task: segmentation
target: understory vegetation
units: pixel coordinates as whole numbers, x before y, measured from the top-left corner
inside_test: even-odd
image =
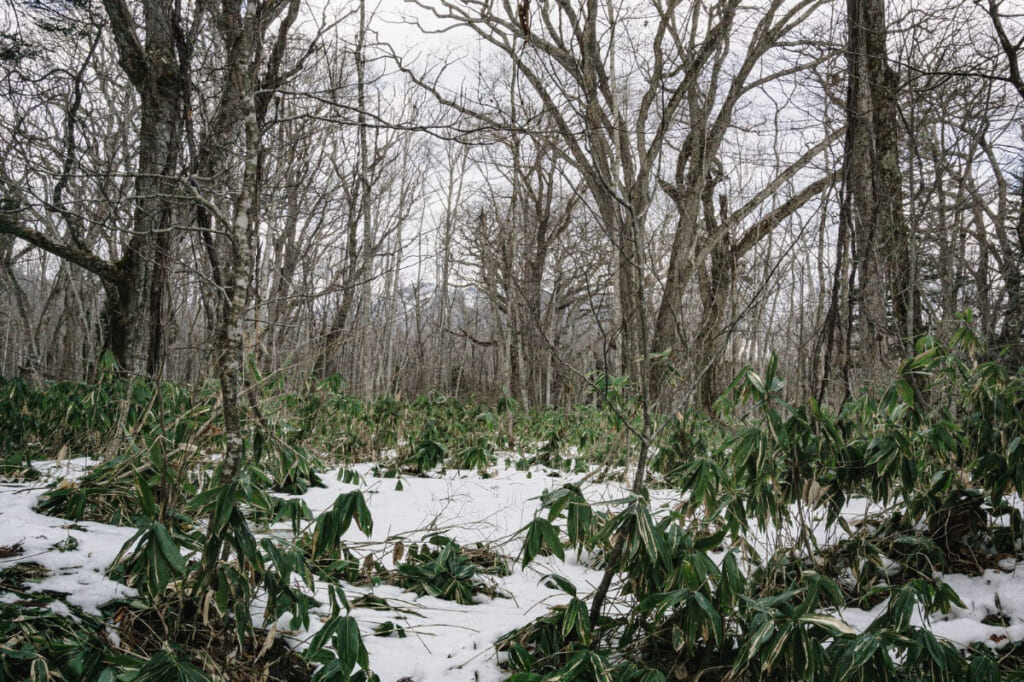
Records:
[[[247,388],[246,467],[234,484],[216,485],[217,453],[225,451],[216,385],[194,388],[127,378],[112,368],[90,384],[31,384],[16,378],[0,384],[0,449],[4,481],[33,481],[40,461],[90,455],[98,461],[82,478],[49,485],[36,510],[75,523],[97,521],[136,528],[108,575],[138,591],[136,597],[108,603],[99,615],[49,607],[56,596],[25,589],[43,570],[15,546],[3,547],[0,591],[14,596],[0,604],[0,680],[376,679],[358,624],[351,615],[346,585],[384,582],[470,606],[478,594],[507,598],[493,580],[546,555],[572,555],[613,575],[614,589],[598,598],[556,573],[543,579],[568,600],[497,642],[497,655],[513,680],[1024,680],[1024,642],[961,649],[931,633],[927,619],[961,602],[942,578],[947,573],[973,574],[1021,562],[1024,527],[1019,496],[1024,488],[1024,377],[987,358],[966,326],[947,347],[926,336],[884,392],[848,400],[840,410],[789,401],[775,362],[740,373],[712,413],[678,412],[657,419],[648,487],[679,491],[671,508],[653,506],[647,487],[610,505],[589,502],[580,478],[623,479],[633,458],[641,416],[615,379],[598,380],[592,405],[570,410],[523,410],[511,399],[492,404],[433,395],[355,400],[336,379],[310,385],[297,394],[256,376]],[[319,484],[326,468],[340,466],[347,480],[359,482],[351,464],[368,462],[396,484],[443,469],[471,469],[486,477],[501,467],[529,470],[539,464],[559,472],[533,520],[520,531],[522,549],[517,557],[435,533],[410,546],[394,543],[392,568],[340,539],[352,526],[368,534],[374,522],[361,490],[346,492],[316,518],[298,495]],[[286,616],[293,630],[309,630],[313,607],[330,609],[315,635],[297,647],[270,626]],[[880,615],[863,630],[843,622],[840,609],[881,606]],[[403,626],[387,621],[372,635],[405,637]],[[856,519],[848,511],[856,500],[864,502]]]

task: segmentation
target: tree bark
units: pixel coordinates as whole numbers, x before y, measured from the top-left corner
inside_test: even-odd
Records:
[[[902,181],[899,156],[898,77],[889,65],[886,44],[886,17],[882,0],[848,0],[848,76],[847,115],[848,135],[845,155],[847,191],[850,197],[850,214],[853,252],[852,266],[857,288],[851,294],[851,319],[855,319],[858,365],[865,371],[863,379],[868,385],[880,381],[891,371],[894,357],[905,357],[912,353],[915,339],[921,332],[919,287],[910,256],[911,236],[904,216]]]
[[[153,0],[143,1],[144,42],[140,42],[132,13],[124,0],[103,0],[122,68],[137,91],[140,102],[139,146],[135,184],[135,203],[132,234],[122,258],[114,265],[123,274],[118,282],[108,282],[106,314],[108,343],[122,366],[128,371],[156,373],[162,357],[162,303],[166,284],[171,242],[173,212],[180,195],[178,176],[183,140],[186,89],[181,72],[179,44],[174,37],[180,35],[180,18],[174,4]]]

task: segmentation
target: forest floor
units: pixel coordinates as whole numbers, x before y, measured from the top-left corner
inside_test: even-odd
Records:
[[[539,557],[521,569],[522,530],[539,512],[542,493],[576,482],[597,511],[628,494],[620,482],[597,482],[598,476],[566,473],[534,466],[524,471],[513,466],[514,455],[499,456],[499,463],[486,472],[450,470],[427,477],[380,477],[369,464],[354,467],[360,476],[357,484],[342,482],[339,469],[322,475],[326,487],[312,488],[302,497],[315,516],[331,506],[340,493],[361,489],[373,515],[373,532],[369,538],[353,527],[345,535],[346,544],[365,566],[364,579],[346,589],[370,656],[370,665],[383,682],[491,681],[505,678],[494,644],[505,634],[532,621],[570,598],[564,591],[548,586],[547,574],[563,575],[583,596],[593,590],[602,579],[593,557],[566,550],[564,561],[552,556]],[[80,477],[90,461],[75,459],[35,465],[45,476],[34,483],[0,483],[0,601],[15,603],[30,593],[56,613],[70,613],[69,605],[97,615],[100,607],[113,600],[132,598],[133,590],[106,577],[106,571],[136,529],[91,522],[73,522],[40,514],[33,510],[49,482]],[[949,574],[942,577],[965,603],[946,614],[933,614],[925,623],[917,613],[913,621],[962,647],[978,641],[992,647],[1024,639],[1024,566],[1010,559],[978,575]],[[476,564],[508,567],[493,574],[477,571],[474,603],[462,604],[406,590],[394,584],[395,563],[437,534],[453,539]],[[277,634],[301,648],[329,615],[326,594],[316,594],[324,605],[315,609],[309,632],[291,630],[287,616],[277,623]],[[850,608],[832,614],[860,632],[886,609],[883,601],[868,611]],[[826,545],[842,537],[844,532],[811,516],[804,516],[818,542]],[[651,510],[662,514],[680,502],[678,491],[653,490]],[[775,528],[747,538],[751,546],[766,549],[783,535]],[[852,523],[865,517],[864,501],[851,500],[843,514]],[[283,523],[262,531],[288,537],[292,528]],[[253,616],[260,618],[258,601]],[[116,631],[108,633],[116,643]]]

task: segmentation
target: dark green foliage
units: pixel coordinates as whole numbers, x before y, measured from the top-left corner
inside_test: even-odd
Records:
[[[579,486],[574,484],[565,484],[561,488],[545,493],[541,501],[542,507],[548,509],[548,520],[537,519],[527,527],[528,532],[524,547],[524,567],[547,545],[548,550],[557,554],[561,551],[557,533],[549,522],[564,517],[569,546],[580,552],[593,546],[592,540],[598,524],[606,520],[606,516],[593,510],[591,506],[586,500]],[[531,535],[535,540],[530,540]]]
[[[481,472],[486,472],[487,468],[495,462],[495,457],[494,452],[489,443],[485,439],[478,442],[467,446],[455,454],[451,460],[454,468],[463,469],[474,469]]]
[[[186,563],[181,553],[181,548],[164,525],[157,521],[145,520],[132,539],[133,549],[124,559],[124,575],[129,582],[143,593],[155,598],[161,597],[172,579],[184,577],[186,570]]]
[[[198,422],[207,419],[212,400],[203,405],[194,403],[193,396],[179,387],[169,384],[158,385],[143,379],[129,380],[106,370],[97,383],[91,384],[69,382],[38,386],[19,378],[0,381],[0,445],[5,469],[28,464],[31,459],[53,458],[59,453],[65,456],[95,456],[103,446],[121,435],[119,428],[134,434],[158,433],[181,442],[186,433],[195,430],[194,426],[183,422]]]
[[[936,587],[924,581],[913,581],[893,594],[886,610],[862,634],[844,633],[837,637],[828,650],[836,671],[840,671],[842,680],[946,680],[979,679],[965,676],[972,667],[974,675],[985,674],[987,669],[982,662],[970,665],[954,646],[938,639],[926,630],[909,624],[913,611],[919,604],[926,612],[948,609],[949,602],[959,602],[946,586]]]
[[[190,662],[188,657],[174,647],[169,646],[157,652],[139,668],[138,676],[134,678],[137,682],[209,682],[212,678]]]
[[[311,679],[315,681],[354,680],[379,680],[370,670],[368,654],[359,631],[358,624],[351,616],[342,615],[341,605],[344,595],[332,588],[331,593],[332,615],[325,625],[313,636],[306,654],[309,660],[322,666]],[[353,675],[357,665],[360,670]]]
[[[324,464],[313,456],[286,420],[257,417],[247,424],[245,467],[235,481],[216,486],[211,455],[224,450],[215,392],[208,390],[193,394],[171,385],[126,379],[109,369],[95,385],[64,384],[35,386],[16,380],[1,385],[7,400],[0,402],[0,432],[13,453],[5,472],[24,471],[34,458],[87,454],[105,458],[77,481],[56,483],[42,498],[39,510],[73,520],[86,519],[130,525],[138,529],[111,569],[112,577],[140,590],[138,599],[115,606],[123,648],[132,654],[115,654],[104,637],[66,637],[62,631],[38,635],[32,647],[11,655],[4,650],[0,668],[9,680],[60,674],[66,679],[110,679],[203,680],[225,677],[217,657],[232,663],[242,676],[301,679],[309,678],[308,664],[279,640],[270,639],[253,622],[252,605],[257,595],[263,600],[262,615],[272,623],[288,613],[292,627],[309,628],[315,576],[332,583],[335,558],[351,556],[339,538],[352,522],[368,533],[373,522],[359,492],[343,496],[316,522],[310,543],[316,553],[280,538],[257,540],[250,523],[289,522],[297,536],[312,514],[301,500],[272,497],[269,490],[299,493],[316,484]],[[62,652],[71,647],[79,648],[78,660],[100,661],[81,674]],[[58,631],[64,621],[51,619],[37,622]],[[343,592],[332,587],[338,605],[346,607]],[[12,635],[10,641],[30,641],[29,635]],[[65,442],[75,443],[77,451],[62,450]],[[5,607],[27,612],[25,603]],[[366,664],[357,675],[370,680]]]
[[[559,558],[564,560],[564,550],[558,532],[547,519],[538,516],[523,529],[527,531],[524,539],[522,566],[526,566],[537,556],[543,554],[552,554]]]
[[[113,653],[104,635],[104,626],[100,620],[76,610],[73,616],[58,615],[45,605],[17,603],[0,603],[0,682],[30,680],[44,682],[52,678],[84,682],[101,679],[113,679],[112,674],[116,664]]]
[[[708,460],[712,456],[722,437],[721,425],[715,424],[705,415],[696,411],[678,412],[670,416],[662,427],[657,445],[658,451],[651,464],[652,470],[665,476],[669,483],[682,489],[690,489],[681,478],[686,476],[696,462]]]
[[[832,577],[800,568],[779,588],[743,574],[733,551],[716,563],[708,554],[724,536],[696,537],[686,531],[675,514],[654,523],[641,500],[634,500],[595,531],[592,541],[607,548],[617,533],[629,533],[619,567],[624,583],[622,593],[635,599],[628,611],[592,622],[586,603],[577,597],[576,587],[559,576],[547,576],[545,583],[570,594],[570,601],[502,639],[499,645],[517,679],[641,679],[632,675],[648,675],[647,679],[688,678],[699,673],[703,679],[779,680],[888,679],[892,680],[967,679],[968,661],[953,647],[910,623],[910,616],[918,606],[926,613],[947,610],[960,600],[943,583],[918,579],[891,593],[888,609],[861,635],[833,616],[831,610],[845,604],[844,595]],[[544,538],[548,533],[544,519],[526,530]],[[988,670],[984,661],[972,665],[977,672]]]
[[[443,535],[432,535],[423,543],[411,547],[406,556],[406,560],[397,566],[395,583],[422,596],[426,594],[462,604],[473,604],[475,594],[499,595],[497,590],[481,578],[480,573],[487,572],[505,575],[509,572],[503,560],[492,553],[479,554],[476,561],[455,541]],[[479,560],[486,557],[484,563]]]
[[[309,385],[303,395],[267,395],[268,413],[291,445],[301,444],[307,450],[324,452],[347,462],[372,460],[380,462],[383,474],[421,474],[439,467],[484,470],[496,461],[495,451],[525,445],[529,455],[522,465],[542,464],[567,471],[572,463],[570,448],[585,450],[587,460],[622,456],[622,439],[617,436],[619,418],[603,409],[581,406],[569,411],[549,409],[523,410],[515,401],[505,397],[492,406],[478,401],[428,394],[406,402],[387,395],[368,402],[347,395],[337,377]]]
[[[361,491],[353,491],[337,496],[333,507],[317,518],[312,540],[312,559],[336,558],[341,548],[341,537],[354,521],[359,530],[368,535],[372,532],[372,518]]]
[[[190,519],[179,511],[185,499],[197,491],[197,476],[181,466],[188,464],[185,456],[172,463],[172,459],[159,451],[144,453],[134,449],[92,467],[82,478],[74,482],[63,482],[53,487],[43,495],[38,506],[39,512],[72,520],[93,520],[120,525],[135,525],[140,515],[155,516],[162,513],[166,521],[182,528],[190,525]]]
[[[960,599],[941,579],[941,570],[980,572],[1004,552],[1021,557],[1023,520],[1005,495],[1024,491],[1024,378],[996,364],[974,361],[977,345],[968,332],[960,331],[949,349],[926,337],[888,390],[851,401],[836,413],[813,401],[798,405],[787,401],[774,359],[762,375],[746,369],[721,401],[720,422],[678,414],[665,421],[654,466],[685,493],[671,511],[652,512],[643,494],[622,500],[615,514],[596,514],[572,485],[546,494],[541,502],[549,512],[524,528],[524,563],[567,544],[597,557],[619,577],[618,605],[593,619],[574,586],[559,576],[546,576],[545,584],[570,594],[570,601],[507,636],[498,644],[515,679],[632,679],[643,667],[664,678],[715,680],[1018,680],[1020,659],[1012,645],[995,657],[980,645],[967,654],[911,622],[911,614],[945,612]],[[885,601],[885,611],[861,634],[835,617],[837,607],[871,607]],[[755,525],[775,532],[773,553],[761,558],[744,540]],[[848,499],[862,497],[877,506],[857,519],[841,515]],[[820,546],[815,523],[825,523],[841,531],[839,539]],[[740,556],[752,563],[741,570]]]
[[[792,403],[773,359],[760,374],[748,368],[732,385],[713,416],[682,412],[658,418],[652,441],[656,485],[672,484],[681,492],[668,508],[655,508],[644,490],[596,507],[573,482],[544,493],[539,514],[521,530],[523,567],[544,555],[576,557],[614,573],[613,607],[593,613],[589,595],[558,574],[541,579],[569,599],[498,644],[514,680],[822,680],[1021,680],[1024,654],[1016,643],[994,653],[980,645],[965,653],[911,623],[910,615],[946,612],[959,598],[941,581],[941,571],[978,573],[1006,556],[1021,557],[1024,522],[1011,497],[1024,491],[1024,377],[983,358],[977,339],[962,329],[948,347],[926,336],[887,389],[832,410],[813,401]],[[629,429],[636,413],[621,379],[599,377],[601,408],[526,411],[507,398],[494,406],[430,394],[408,402],[387,396],[367,403],[348,396],[337,378],[310,385],[302,395],[274,394],[275,386],[263,387],[262,413],[247,425],[248,466],[235,483],[214,485],[210,455],[222,449],[214,394],[132,381],[106,371],[95,385],[59,384],[41,387],[14,380],[0,384],[0,435],[7,475],[29,474],[35,458],[103,452],[106,458],[79,481],[52,486],[39,505],[47,514],[119,522],[139,529],[115,568],[113,576],[140,589],[140,600],[117,607],[159,639],[136,642],[137,656],[114,655],[102,635],[72,632],[66,619],[31,611],[38,603],[17,604],[31,618],[5,624],[0,642],[2,679],[29,679],[57,671],[69,680],[120,672],[142,679],[203,679],[218,674],[198,652],[229,645],[251,659],[265,635],[255,628],[249,609],[256,594],[264,596],[269,621],[291,613],[292,628],[309,627],[314,579],[328,581],[332,616],[312,639],[307,659],[321,666],[315,679],[375,679],[339,581],[389,581],[416,592],[471,605],[478,594],[499,595],[485,574],[508,572],[507,560],[483,547],[464,547],[442,535],[413,546],[393,572],[354,554],[341,539],[352,525],[369,534],[373,523],[362,492],[345,493],[316,520],[301,501],[270,494],[305,492],[325,466],[317,452],[345,463],[373,458],[386,475],[425,474],[440,467],[487,471],[501,448],[520,447],[516,468],[544,464],[559,470],[621,464],[635,454]],[[885,604],[881,614],[864,632],[855,632],[835,616],[841,607]],[[296,539],[256,539],[251,525],[289,523]],[[768,554],[745,541],[754,528],[771,534]],[[862,515],[843,515],[847,502],[857,497],[873,503]],[[0,584],[24,600],[17,575],[4,573]],[[373,634],[402,637],[404,628],[388,620]],[[827,525],[834,534],[825,541],[814,525]],[[352,469],[343,469],[347,482],[359,483]],[[60,453],[69,439],[77,449]]]
[[[411,453],[403,462],[412,473],[421,474],[433,470],[444,462],[448,450],[443,443],[444,436],[434,419],[428,419],[421,432],[414,444]]]

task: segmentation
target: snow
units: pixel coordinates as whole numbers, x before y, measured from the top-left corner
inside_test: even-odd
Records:
[[[516,560],[523,540],[517,533],[537,514],[541,494],[570,482],[580,483],[588,500],[595,504],[623,499],[628,493],[621,483],[595,483],[580,475],[567,475],[537,467],[520,472],[502,462],[485,477],[474,471],[449,471],[428,477],[376,477],[370,464],[354,467],[360,477],[358,484],[342,483],[339,469],[323,475],[327,488],[314,488],[301,497],[316,515],[331,506],[339,494],[360,488],[373,515],[373,534],[368,538],[352,526],[344,540],[360,557],[370,553],[387,568],[392,568],[394,542],[401,537],[406,546],[442,532],[468,548],[480,542],[510,558],[511,576],[492,578],[499,590],[512,598],[480,596],[471,606],[414,594],[391,585],[345,586],[350,603],[365,593],[387,600],[391,612],[358,607],[351,612],[360,624],[373,670],[386,682],[408,677],[416,682],[459,680],[486,682],[504,679],[493,644],[503,635],[541,616],[552,606],[567,602],[568,595],[542,585],[541,577],[552,572],[565,576],[585,595],[598,584],[601,575],[569,549],[564,562],[552,557],[540,557],[524,570]],[[46,485],[38,481],[30,484],[0,483],[0,546],[21,545],[22,553],[0,561],[0,570],[16,563],[36,562],[49,572],[26,589],[59,595],[50,607],[57,613],[67,613],[70,605],[96,615],[106,602],[135,595],[133,590],[106,577],[105,572],[135,529],[90,522],[72,523],[32,511]],[[948,575],[943,577],[966,604],[946,614],[932,614],[927,623],[916,615],[914,622],[961,646],[980,641],[995,648],[1024,638],[1024,574],[1011,562],[1003,562],[1004,570],[988,570],[982,576]],[[85,459],[36,465],[49,480],[76,479],[94,463]],[[286,632],[289,618],[282,618],[277,627],[301,647],[329,615],[325,587],[318,585],[318,598],[324,606],[315,608],[310,632]],[[870,610],[844,608],[837,616],[861,632],[886,609],[885,601]],[[791,531],[768,528],[751,532],[754,544],[765,550]],[[812,520],[815,539],[825,544],[845,535],[816,516]],[[851,500],[843,515],[850,523],[864,518],[875,509],[864,500]],[[680,493],[666,490],[652,492],[652,507],[663,511],[679,503]],[[388,620],[403,627],[408,637],[373,635],[373,629]],[[14,602],[17,596],[0,592],[0,602]],[[282,534],[287,523],[270,530]],[[253,615],[263,610],[256,603]]]
[[[407,545],[439,531],[468,548],[480,541],[511,558],[512,575],[494,579],[500,590],[514,598],[480,598],[478,603],[465,606],[426,595],[421,597],[389,585],[349,589],[349,600],[368,592],[415,612],[411,614],[356,608],[351,614],[360,622],[373,669],[383,681],[408,677],[419,682],[435,680],[499,681],[506,676],[499,667],[493,644],[502,636],[544,614],[550,607],[567,602],[569,596],[539,583],[543,576],[557,572],[573,582],[582,594],[592,590],[600,580],[601,573],[580,562],[572,551],[567,552],[565,563],[553,557],[540,557],[524,570],[515,561],[522,542],[516,533],[534,518],[541,494],[580,478],[555,475],[538,466],[524,472],[502,467],[490,478],[482,478],[477,472],[452,470],[431,478],[402,477],[400,490],[396,490],[397,479],[372,476],[370,465],[354,467],[360,476],[360,486],[336,482],[336,471],[323,477],[329,488],[310,490],[303,498],[316,515],[331,505],[339,494],[361,488],[373,515],[374,529],[370,539],[353,527],[345,536],[347,543],[362,552],[373,551],[388,569],[393,565],[388,540],[402,537]],[[590,501],[621,499],[627,492],[620,484],[586,484],[584,491]],[[372,636],[373,627],[390,620],[406,629],[407,638]]]
[[[111,601],[137,595],[134,590],[107,578],[105,574],[124,544],[135,533],[134,529],[84,521],[76,523],[40,514],[33,510],[45,489],[38,481],[30,487],[17,484],[0,484],[0,546],[22,545],[22,553],[17,556],[0,560],[0,571],[16,563],[33,562],[48,570],[49,575],[27,586],[31,592],[51,592],[63,594],[66,604],[79,607],[89,614],[100,615],[99,607]],[[71,480],[81,475],[90,463],[83,458],[61,463],[47,463],[37,467],[47,476],[55,477],[59,475]]]

